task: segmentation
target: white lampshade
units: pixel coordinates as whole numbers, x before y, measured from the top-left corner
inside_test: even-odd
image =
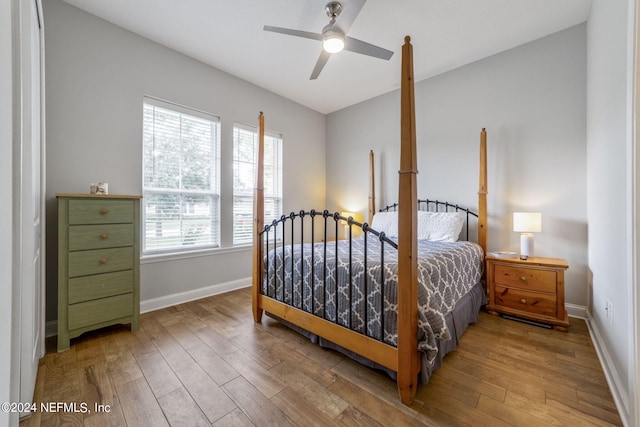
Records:
[[[341,214],[340,215],[348,219],[350,217],[356,220],[356,214],[353,212],[347,211],[343,211],[339,213]],[[347,224],[347,221],[343,220],[341,220],[341,223],[346,224]]]
[[[533,240],[533,233],[541,231],[541,213],[523,212],[513,212],[513,231],[521,233],[521,245],[520,258],[525,261],[529,256],[533,256],[534,241]]]
[[[541,232],[541,213],[527,212],[513,212],[513,231],[515,232],[528,233]]]
[[[354,221],[361,222],[363,221],[363,215],[358,212],[342,211],[340,215],[348,219],[350,216]],[[349,226],[347,221],[341,220],[340,219],[340,223],[344,224],[343,238],[348,238],[349,234]],[[360,227],[353,226],[352,231],[352,237],[359,237],[360,233]]]

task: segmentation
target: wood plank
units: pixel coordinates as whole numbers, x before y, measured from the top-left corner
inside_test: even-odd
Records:
[[[304,398],[298,392],[286,387],[281,391],[270,399],[273,404],[281,410],[295,425],[302,426],[315,426],[322,427],[334,424],[332,419],[320,409]]]
[[[134,356],[127,349],[122,349],[107,361],[110,378],[113,384],[117,387],[123,384],[144,378],[143,374]]]
[[[395,382],[385,374],[378,371],[372,370],[350,359],[342,359],[344,360],[332,368],[332,372],[336,373],[339,379],[343,378],[365,390],[369,391],[379,399],[394,407],[396,411],[401,411],[406,413],[413,417],[416,415],[416,411],[423,403],[419,400],[415,400],[410,407],[400,402]]]
[[[234,409],[235,405],[223,391],[206,373],[196,362],[194,364],[186,366],[176,371],[176,374],[186,389],[207,417],[210,422],[213,423]]]
[[[203,343],[201,345],[188,349],[188,352],[192,357],[209,376],[220,386],[230,381],[240,375],[235,369],[216,353]]]
[[[578,391],[578,399],[576,400],[568,399],[564,396],[558,393],[554,393],[553,391],[547,391],[547,402],[555,401],[562,405],[572,408],[583,414],[596,418],[605,422],[615,424],[620,420],[617,410],[610,400],[604,399]]]
[[[522,409],[513,407],[507,404],[495,400],[485,396],[480,396],[477,407],[479,412],[495,417],[511,425],[517,425],[523,419],[522,414]],[[545,427],[549,426],[549,420],[540,418],[534,415],[529,411],[526,426],[534,426]]]
[[[383,425],[404,426],[413,426],[422,424],[416,420],[417,411],[413,411],[412,415],[399,410],[397,406],[392,405],[381,399],[377,395],[354,384],[346,380],[341,378],[329,387],[328,390],[340,397],[361,412],[366,414],[377,422]]]
[[[182,385],[180,381],[173,371],[163,358],[159,352],[155,352],[137,356],[136,359],[143,373],[143,374],[156,398],[159,398],[180,388]]]
[[[158,401],[171,427],[210,427],[210,423],[195,402],[183,387],[176,390],[159,398]]]
[[[175,323],[165,326],[168,331],[180,344],[185,349],[187,349],[201,345],[203,343],[185,324],[181,322],[182,323]]]
[[[288,388],[294,390],[303,398],[311,402],[331,418],[335,418],[347,408],[349,404],[338,396],[328,390],[326,386],[316,381],[296,368],[296,366],[285,362],[271,369],[270,372],[277,377],[279,381]]]
[[[214,427],[254,427],[254,425],[244,413],[238,407],[232,411],[211,425]]]
[[[385,427],[366,414],[351,406],[349,406],[343,411],[342,411],[336,419],[336,422],[341,425],[347,426],[360,427],[365,427],[374,426]]]
[[[235,403],[255,425],[270,425],[282,427],[287,426],[295,426],[291,419],[286,416],[283,412],[249,382],[243,377],[239,377],[223,386],[225,391]]]
[[[126,420],[127,426],[132,427],[159,426],[169,426],[160,407],[156,399],[144,378],[139,378],[132,381],[121,383],[116,386],[121,406]]]
[[[257,364],[241,350],[235,353],[223,356],[223,359],[237,371],[242,377],[248,381],[265,396],[269,398],[281,391],[285,386],[268,370]]]

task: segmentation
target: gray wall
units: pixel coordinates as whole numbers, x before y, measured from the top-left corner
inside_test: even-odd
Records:
[[[586,126],[586,48],[585,25],[583,24],[418,83],[415,88],[419,175],[418,180],[419,196],[450,201],[472,207],[477,207],[479,132],[484,126],[488,133],[488,176],[489,250],[519,250],[519,235],[512,231],[511,214],[515,211],[537,211],[542,213],[542,232],[535,236],[536,255],[568,259],[570,267],[566,276],[566,301],[584,307],[587,302]],[[373,149],[376,155],[377,206],[397,201],[397,172],[399,164],[399,92],[396,91],[328,115],[327,120],[327,191],[329,208],[359,211],[366,215],[369,149]],[[414,49],[421,49],[420,41],[413,41]]]
[[[614,396],[622,400],[621,416],[629,421],[634,390],[631,364],[638,355],[630,355],[630,336],[632,317],[632,288],[634,284],[630,272],[629,258],[633,229],[631,222],[638,219],[629,217],[632,210],[630,196],[632,163],[630,134],[631,122],[629,115],[628,95],[633,91],[627,72],[633,61],[628,55],[628,44],[632,37],[627,25],[629,14],[629,1],[593,0],[587,27],[588,46],[587,81],[588,98],[587,103],[587,171],[589,239],[589,264],[593,274],[591,296],[590,312],[597,338],[604,341],[609,373],[619,394]],[[608,321],[605,309],[606,301],[613,303],[613,322]]]
[[[52,320],[57,318],[56,215],[55,192],[86,193],[90,182],[107,181],[111,194],[142,194],[142,104],[144,94],[212,113],[220,117],[222,125],[222,244],[231,245],[232,126],[234,122],[257,123],[258,111],[264,111],[267,129],[282,133],[284,141],[284,209],[288,212],[301,206],[323,207],[325,198],[325,116],[122,29],[57,0],[47,0],[45,4],[47,111],[47,242],[47,319]],[[221,251],[206,256],[144,261],[141,270],[141,298],[143,302],[173,294],[193,291],[203,287],[234,282],[251,276],[250,247],[241,250]]]

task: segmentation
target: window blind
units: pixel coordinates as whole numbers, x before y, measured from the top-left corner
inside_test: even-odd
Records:
[[[145,97],[143,108],[143,246],[143,253],[175,252],[219,246],[220,213],[219,176],[220,123],[218,118],[209,114]]]
[[[245,244],[252,242],[253,232],[253,192],[255,181],[258,137],[256,128],[237,124],[234,126],[233,139],[233,238],[233,244]],[[282,135],[265,132],[264,185],[265,213],[265,225],[282,216]]]

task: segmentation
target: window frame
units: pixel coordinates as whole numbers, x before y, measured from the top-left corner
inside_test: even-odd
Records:
[[[209,251],[220,248],[222,239],[221,232],[222,213],[221,200],[221,143],[222,125],[220,117],[204,111],[148,96],[144,96],[142,107],[143,111],[142,126],[142,187],[143,201],[141,205],[141,256],[150,258],[164,256],[179,255]],[[149,187],[145,185],[145,112],[146,105],[167,110],[181,115],[181,120],[183,115],[205,120],[213,124],[211,141],[212,157],[212,163],[210,167],[210,190],[203,190],[183,188],[172,189],[174,188]],[[164,249],[148,249],[147,244],[147,216],[145,199],[151,194],[176,194],[180,196],[199,196],[206,195],[211,197],[211,211],[208,219],[214,229],[210,232],[218,240],[210,244],[196,245],[188,245],[184,244]],[[184,212],[180,209],[180,222],[184,217]]]
[[[251,206],[253,206],[253,190],[255,186],[255,173],[257,157],[258,137],[258,127],[239,122],[234,122],[233,126],[232,147],[232,170],[232,224],[232,247],[251,245],[252,241],[252,236],[248,239],[236,240],[236,197],[243,197],[251,200]],[[253,166],[253,184],[248,194],[236,195],[236,141],[236,129],[240,129],[244,131],[253,133],[254,137]],[[283,151],[284,139],[282,133],[265,130],[265,138],[271,138],[278,141],[275,153],[276,160],[272,166],[274,179],[276,181],[273,186],[277,190],[275,194],[267,194],[267,184],[265,183],[264,195],[265,207],[268,205],[268,200],[272,200],[274,206],[276,202],[279,206],[279,211],[276,217],[267,219],[265,214],[265,224],[271,220],[278,218],[278,220],[283,213]],[[253,230],[253,211],[251,208],[251,227]],[[265,154],[265,176],[266,172],[266,152]]]

